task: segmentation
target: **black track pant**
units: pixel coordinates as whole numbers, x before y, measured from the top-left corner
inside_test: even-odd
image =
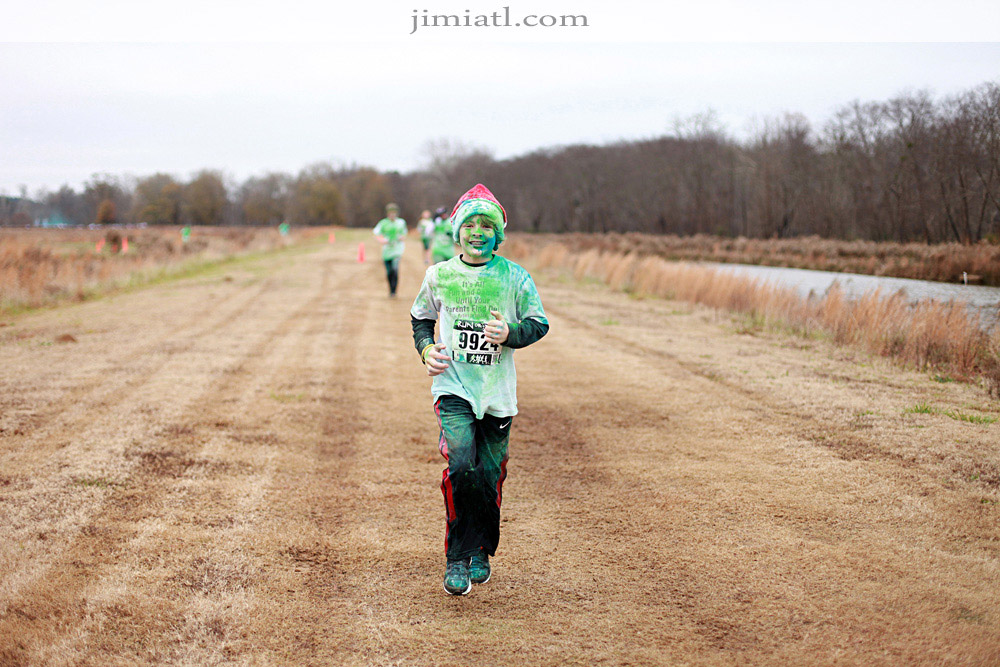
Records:
[[[390,294],[395,294],[396,292],[398,281],[398,275],[399,257],[389,260],[384,260],[389,287]]]
[[[448,462],[448,467],[443,471],[441,487],[445,502],[447,523],[445,546],[447,559],[459,559],[471,556],[481,548],[491,556],[495,554],[499,542],[501,494],[502,485],[505,478],[511,417],[496,417],[488,414],[478,421],[470,405],[465,399],[445,394],[436,401],[435,410],[441,429],[439,449]]]

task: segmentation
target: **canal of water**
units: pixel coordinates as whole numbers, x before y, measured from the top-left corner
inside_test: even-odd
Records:
[[[901,291],[910,303],[932,298],[943,302],[965,302],[973,312],[980,314],[983,325],[988,328],[997,325],[1000,320],[1000,287],[955,284],[899,278],[790,268],[740,264],[702,263],[706,266],[762,280],[774,285],[793,288],[804,296],[824,294],[835,282],[839,284],[847,297],[856,298],[878,289],[882,294],[889,295]]]

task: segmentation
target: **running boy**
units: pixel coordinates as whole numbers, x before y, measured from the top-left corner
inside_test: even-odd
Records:
[[[404,251],[404,242],[407,231],[406,221],[401,218],[397,217],[399,208],[396,204],[391,203],[386,206],[387,217],[379,221],[372,232],[383,246],[382,251],[382,258],[385,265],[390,297],[395,297],[398,280],[398,268],[400,259]]]
[[[440,430],[439,449],[449,465],[443,472],[441,485],[446,507],[446,555],[445,590],[454,596],[469,593],[473,583],[486,583],[491,576],[489,557],[494,555],[499,541],[501,488],[506,475],[507,447],[512,418],[517,412],[513,351],[537,341],[548,331],[548,322],[532,278],[522,267],[494,253],[503,240],[507,214],[487,187],[478,184],[460,198],[452,213],[452,240],[460,244],[461,255],[429,267],[410,312],[415,344],[429,375],[433,377],[432,393]],[[441,344],[434,341],[435,322],[440,319]]]

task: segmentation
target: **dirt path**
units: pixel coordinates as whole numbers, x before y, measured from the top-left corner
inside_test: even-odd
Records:
[[[980,423],[1000,414],[976,389],[897,370],[816,341],[750,331],[710,311],[539,278],[553,330],[540,344],[517,353],[521,414],[514,420],[501,543],[492,581],[460,599],[443,593],[443,508],[437,484],[442,466],[426,378],[410,343],[408,309],[423,270],[412,242],[402,266],[401,299],[388,300],[380,263],[357,264],[350,233],[336,245],[283,254],[100,301],[2,321],[0,329],[0,664],[618,665],[661,664],[1000,664],[1000,423]]]

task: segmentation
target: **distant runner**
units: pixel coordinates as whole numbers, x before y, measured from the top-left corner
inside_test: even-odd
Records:
[[[514,350],[535,342],[547,333],[549,326],[534,282],[525,269],[493,252],[503,242],[507,214],[487,187],[478,184],[460,198],[452,213],[452,241],[460,243],[462,255],[429,267],[410,312],[414,341],[429,375],[433,377],[432,396],[441,431],[438,448],[449,464],[443,473],[441,486],[446,506],[446,568],[443,587],[451,595],[466,595],[475,583],[486,583],[491,577],[490,556],[494,556],[499,542],[501,491],[506,474],[508,440],[513,416],[517,413]],[[434,329],[439,319],[442,343],[434,343]]]
[[[387,217],[379,221],[373,231],[379,242],[383,244],[382,253],[382,258],[385,265],[390,297],[395,297],[398,280],[398,268],[400,259],[404,251],[404,240],[407,233],[407,227],[404,219],[397,217],[399,208],[396,204],[391,203],[386,206]]]
[[[431,214],[429,210],[424,210],[417,225],[420,235],[424,250],[424,264],[429,266],[431,257],[430,247],[434,235],[435,223],[431,218]]]

